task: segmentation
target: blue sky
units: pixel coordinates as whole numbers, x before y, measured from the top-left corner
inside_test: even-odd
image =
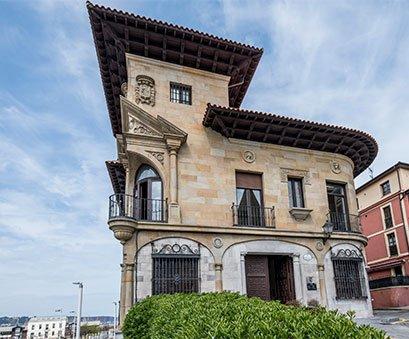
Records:
[[[0,315],[49,315],[60,307],[67,313],[76,307],[76,289],[70,283],[78,279],[85,283],[84,314],[89,315],[112,314],[112,301],[118,299],[121,247],[106,226],[107,198],[112,190],[103,161],[117,158],[100,79],[95,51],[84,1],[48,1],[0,1],[0,308]],[[409,162],[407,135],[409,128],[409,3],[402,1],[208,1],[111,1],[103,0],[102,4],[193,28],[227,38],[264,48],[264,54],[242,107],[356,128],[369,132],[378,140],[380,150],[373,167],[375,175],[399,160]],[[370,177],[366,172],[356,179],[358,186]]]

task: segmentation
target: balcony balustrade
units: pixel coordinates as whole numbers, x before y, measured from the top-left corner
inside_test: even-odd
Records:
[[[327,222],[330,222],[332,224],[334,232],[345,232],[358,233],[362,233],[360,221],[359,216],[350,214],[334,212],[329,212],[327,215]]]
[[[403,276],[394,276],[373,280],[369,281],[369,283],[370,289],[383,288],[387,287],[402,286],[408,286],[409,284],[409,276],[405,276],[401,275]]]
[[[167,222],[167,200],[155,199],[139,198],[124,194],[114,194],[109,197],[109,220],[121,217],[128,218],[140,221],[163,222]]]
[[[261,206],[254,206],[232,204],[233,220],[233,226],[252,227],[262,227],[275,228],[275,218],[274,207],[269,208]]]

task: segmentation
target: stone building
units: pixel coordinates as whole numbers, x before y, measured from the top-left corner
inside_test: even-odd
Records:
[[[109,227],[123,246],[120,320],[134,303],[149,295],[161,293],[185,292],[234,291],[268,300],[277,299],[285,303],[297,301],[304,305],[319,303],[333,309],[355,310],[359,316],[370,316],[372,312],[362,251],[368,240],[360,233],[353,178],[370,165],[377,153],[377,143],[368,134],[355,130],[242,109],[240,106],[263,52],[257,48],[178,26],[87,3],[110,118],[119,158],[106,163],[115,193],[109,199]]]
[[[359,207],[359,211],[363,232],[368,238],[368,245],[365,250],[368,268],[369,281],[374,308],[402,307],[409,306],[409,207],[409,163],[399,162],[367,182],[357,189],[357,196]]]

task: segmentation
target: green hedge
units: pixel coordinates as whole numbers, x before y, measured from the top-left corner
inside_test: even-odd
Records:
[[[258,298],[248,298],[235,293],[224,292],[222,293],[186,294],[162,295],[149,297],[138,303],[131,309],[126,317],[123,328],[123,336],[128,339],[157,339],[184,338],[188,339],[221,338],[329,338],[386,338],[384,332],[368,326],[358,326],[352,319],[352,315],[342,315],[334,311],[328,311],[323,308],[310,309],[301,307],[287,306],[276,301],[266,302]]]

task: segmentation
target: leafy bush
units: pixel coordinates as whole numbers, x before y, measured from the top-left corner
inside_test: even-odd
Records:
[[[224,292],[222,293],[188,294],[161,295],[149,297],[138,303],[130,310],[126,317],[123,328],[124,337],[128,339],[160,339],[181,338],[192,339],[215,338],[219,339],[242,338],[322,338],[386,338],[386,333],[368,326],[360,326],[354,323],[352,314],[343,315],[335,311],[329,311],[320,307],[312,309],[302,307],[286,306],[276,301],[266,302],[258,298],[249,298],[236,293]]]

